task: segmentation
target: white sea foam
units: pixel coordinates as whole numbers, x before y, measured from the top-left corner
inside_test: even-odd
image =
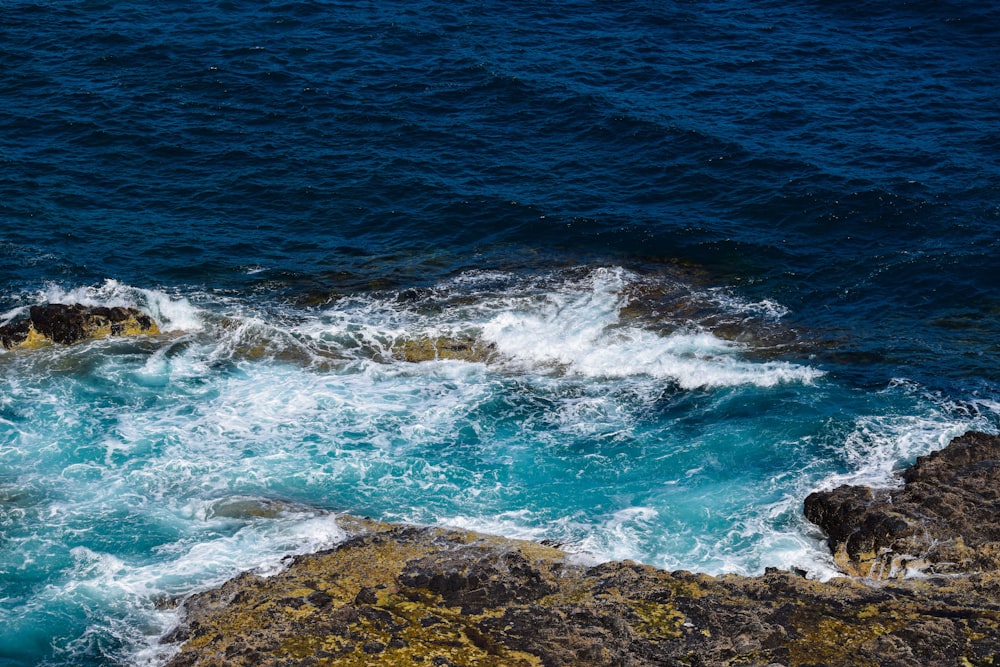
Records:
[[[173,297],[158,290],[138,290],[142,298],[137,299],[138,307],[148,311],[151,316],[156,320],[163,331],[196,331],[202,329],[204,325],[198,310],[185,297]]]
[[[674,382],[684,389],[710,388],[748,384],[764,387],[790,382],[810,383],[822,375],[820,370],[785,362],[753,362],[742,359],[740,347],[706,333],[659,335],[636,328],[604,331],[590,337],[593,332],[580,329],[570,337],[553,336],[551,325],[534,315],[504,314],[484,327],[484,334],[501,352],[514,359],[527,359],[538,365],[556,365],[570,372],[592,378],[617,378],[646,375]]]
[[[445,527],[462,529],[489,535],[497,535],[509,538],[540,542],[544,540],[555,540],[556,532],[552,530],[552,525],[545,525],[540,523],[530,510],[521,509],[501,512],[495,515],[489,516],[450,515],[437,517],[436,524]]]
[[[648,544],[651,535],[650,530],[660,513],[656,508],[639,506],[623,508],[612,513],[575,545],[582,552],[604,560],[646,560]]]
[[[745,359],[745,347],[691,327],[666,335],[621,322],[619,312],[627,302],[629,286],[639,283],[639,277],[621,268],[599,268],[580,276],[544,276],[518,281],[507,275],[490,272],[464,274],[414,300],[404,300],[355,297],[338,301],[319,318],[309,319],[296,326],[296,334],[340,346],[341,351],[391,357],[393,343],[409,339],[447,337],[479,338],[495,347],[514,372],[557,371],[589,378],[621,378],[647,376],[675,383],[685,389],[749,385],[769,387],[784,383],[811,383],[823,374],[818,369],[782,361],[756,362]],[[774,316],[780,308],[769,302],[765,309]],[[740,304],[742,310],[756,310],[754,304]]]
[[[117,584],[130,590],[156,591],[171,594],[189,591],[193,582],[201,588],[216,585],[242,571],[251,570],[264,575],[272,574],[283,569],[283,560],[290,555],[308,553],[331,546],[343,540],[345,535],[331,513],[301,512],[286,512],[274,518],[233,519],[222,517],[210,517],[204,520],[209,524],[227,524],[235,521],[244,525],[233,534],[206,540],[195,532],[189,540],[159,547],[158,552],[169,556],[165,561],[133,569],[116,579]]]
[[[76,287],[68,290],[54,284],[50,285],[38,295],[38,301],[48,303],[77,303],[88,306],[121,307],[129,307],[141,309],[155,319],[162,331],[188,331],[201,329],[203,325],[197,309],[184,297],[173,297],[159,290],[138,288],[124,284],[112,279],[108,279],[100,285]]]
[[[44,594],[49,600],[34,600],[47,606],[64,605],[69,602],[93,611],[93,624],[65,650],[78,652],[109,634],[116,636],[129,653],[119,657],[145,664],[162,664],[174,651],[174,647],[159,645],[158,638],[178,622],[178,610],[153,608],[152,601],[213,587],[248,569],[266,576],[282,570],[288,556],[327,548],[343,540],[345,535],[331,514],[301,511],[287,513],[277,518],[251,520],[231,534],[206,538],[199,535],[199,529],[211,531],[225,520],[192,516],[193,522],[188,524],[189,536],[174,543],[160,546],[150,563],[129,562],[112,554],[98,552],[83,546],[69,550],[74,562],[71,574],[61,586],[50,587]],[[115,621],[108,624],[109,609]]]
[[[943,413],[921,415],[861,416],[857,418],[854,429],[842,439],[842,454],[848,467],[846,472],[828,475],[823,481],[821,488],[828,489],[847,484],[881,487],[899,486],[903,483],[897,474],[901,466],[912,462],[917,457],[945,447],[952,439],[975,427],[970,421],[954,419]]]
[[[731,572],[747,575],[760,574],[767,566],[789,571],[802,570],[811,579],[827,580],[840,574],[825,543],[825,538],[816,527],[807,521],[802,513],[802,492],[789,489],[776,501],[757,505],[749,504],[740,510],[740,516],[730,533],[722,537],[713,551],[714,567],[706,568],[712,575]],[[740,548],[732,548],[737,543]]]
[[[811,491],[832,489],[845,484],[884,488],[898,487],[904,483],[898,473],[918,457],[943,448],[955,438],[971,430],[995,432],[998,412],[990,409],[988,400],[971,412],[961,409],[949,400],[927,393],[917,384],[904,380],[896,380],[882,393],[898,397],[889,401],[890,405],[899,403],[902,398],[909,397],[916,401],[914,413],[863,414],[855,417],[851,426],[837,437],[835,453],[842,463],[835,471],[820,472],[832,464],[829,459],[819,458],[810,466],[814,473],[802,475],[791,488],[790,496],[771,508],[772,512],[780,506],[780,511],[794,518],[795,527],[788,539],[798,539],[802,545],[798,552],[779,559],[805,569],[815,578],[826,579],[839,574],[825,546],[825,537],[801,516],[801,500]],[[772,527],[761,543],[762,547],[776,534]],[[765,521],[763,526],[773,526],[775,521]]]
[[[9,323],[15,319],[27,313],[27,306],[24,307],[17,307],[3,313],[0,313],[0,326],[3,326]]]
[[[526,308],[500,312],[482,325],[482,336],[508,358],[526,361],[534,365],[555,367],[590,378],[617,378],[646,375],[675,382],[685,389],[720,387],[747,384],[766,387],[788,382],[811,382],[823,374],[819,370],[786,362],[751,362],[742,358],[743,348],[739,345],[699,331],[662,335],[637,327],[619,326],[618,313],[625,302],[621,293],[629,275],[622,271],[594,271],[587,284],[570,286],[549,293]]]
[[[780,303],[769,299],[765,299],[757,301],[751,301],[734,294],[729,290],[724,288],[712,288],[706,291],[708,299],[727,311],[765,318],[773,320],[778,320],[788,315],[789,311],[787,307]]]

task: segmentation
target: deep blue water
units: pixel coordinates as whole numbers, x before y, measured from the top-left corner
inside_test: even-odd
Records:
[[[819,536],[800,516],[808,492],[843,482],[890,483],[891,472],[970,428],[1000,431],[1000,10],[986,2],[662,2],[571,3],[97,2],[32,3],[0,2],[0,325],[42,302],[76,302],[138,306],[161,322],[162,336],[0,355],[0,666],[156,664],[170,654],[155,641],[176,619],[161,601],[200,590],[248,568],[274,569],[284,554],[329,546],[342,537],[333,515],[344,511],[563,542],[583,560],[630,558],[668,568],[755,573],[768,566],[802,567],[818,578],[835,574]],[[444,336],[492,346],[490,361],[405,362],[404,344]]]

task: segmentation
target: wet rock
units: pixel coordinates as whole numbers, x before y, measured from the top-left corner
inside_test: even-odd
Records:
[[[45,339],[34,330],[29,320],[22,319],[0,327],[0,343],[6,349],[11,349],[17,347],[33,348],[45,343]]]
[[[711,333],[718,338],[744,346],[748,355],[760,359],[803,357],[815,351],[816,340],[804,341],[796,332],[764,312],[728,307],[719,298],[713,298],[711,290],[692,289],[692,280],[701,282],[690,274],[686,280],[672,280],[662,276],[654,280],[643,280],[630,284],[624,292],[624,302],[618,313],[621,326],[638,326],[665,336],[680,331],[689,331],[693,326]]]
[[[592,568],[569,565],[561,554],[541,547],[458,532],[402,527],[380,527],[329,552],[300,558],[285,573],[269,579],[243,577],[225,585],[221,591],[189,599],[184,631],[173,638],[188,640],[171,665],[228,664],[281,664],[283,660],[322,656],[319,664],[592,665],[805,665],[960,664],[956,659],[985,660],[998,638],[996,602],[960,606],[936,599],[936,588],[924,586],[873,588],[853,579],[823,584],[777,570],[759,578],[706,576],[666,572],[630,563],[612,563]],[[504,582],[503,554],[516,553],[528,563],[505,587],[512,592],[528,574],[529,600],[506,596],[496,607],[488,599],[472,610],[464,603],[469,592],[482,588],[482,577]],[[297,596],[314,596],[312,585],[324,589],[333,602],[323,608],[290,603]],[[439,579],[414,577],[414,556],[422,573],[437,559]],[[375,600],[359,593],[379,581],[385,586]],[[544,590],[529,582],[546,582]]]
[[[77,304],[50,304],[30,307],[29,318],[18,320],[0,328],[0,343],[7,349],[19,348],[30,349],[51,343],[72,344],[83,340],[113,336],[125,336],[160,333],[158,326],[149,316],[135,309],[120,307],[90,307]]]
[[[285,513],[299,511],[304,511],[304,507],[285,501],[274,499],[243,496],[219,499],[207,508],[206,518],[229,518],[243,520],[247,520],[259,518],[276,518]]]
[[[472,337],[463,337],[438,337],[434,338],[426,337],[403,340],[393,346],[393,355],[405,361],[415,363],[436,360],[457,360],[473,362],[487,362],[492,360],[497,354],[494,346]]]
[[[218,332],[227,343],[224,355],[234,359],[246,359],[252,361],[273,361],[322,370],[333,370],[344,358],[337,350],[311,340],[300,338],[282,329],[254,319],[233,318],[225,317],[217,321]]]
[[[843,486],[831,491],[813,493],[805,500],[805,515],[829,535],[830,547],[839,566],[850,575],[883,578],[898,578],[915,574],[950,574],[1000,570],[1000,437],[977,433],[969,433],[952,441],[945,449],[920,458],[901,475],[903,488],[874,490],[863,487]]]

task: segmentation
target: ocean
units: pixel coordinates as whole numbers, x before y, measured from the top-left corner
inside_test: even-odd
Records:
[[[821,580],[836,574],[820,533],[801,516],[806,494],[845,483],[893,484],[893,473],[969,429],[1000,432],[1000,8],[989,2],[774,1],[498,3],[286,1],[185,3],[98,0],[0,2],[0,326],[44,302],[131,306],[157,319],[161,335],[0,352],[0,666],[159,665],[172,653],[157,640],[178,621],[174,601],[245,571],[276,572],[287,555],[331,547],[344,537],[334,518],[343,513],[552,541],[586,563],[626,558],[673,570],[757,574],[767,567],[798,568]]]

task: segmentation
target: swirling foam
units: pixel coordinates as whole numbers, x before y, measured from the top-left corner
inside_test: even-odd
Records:
[[[768,388],[784,382],[812,382],[823,374],[819,370],[785,362],[753,363],[740,358],[742,346],[699,331],[661,335],[638,327],[621,325],[618,314],[625,303],[624,290],[631,275],[620,269],[598,269],[586,280],[550,292],[526,306],[498,313],[482,326],[482,336],[506,356],[540,366],[556,366],[568,372],[592,378],[619,378],[644,375],[675,382],[685,390],[748,384]]]

